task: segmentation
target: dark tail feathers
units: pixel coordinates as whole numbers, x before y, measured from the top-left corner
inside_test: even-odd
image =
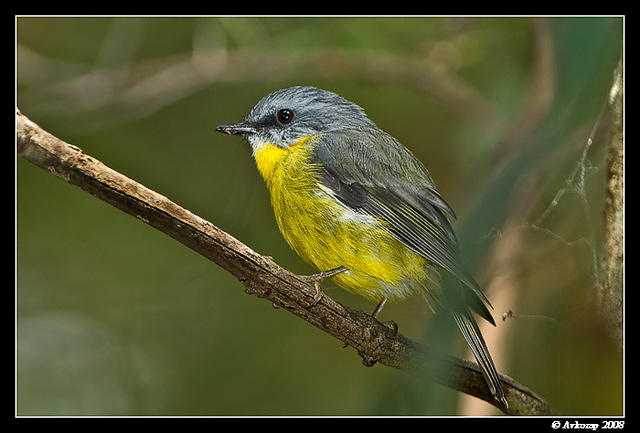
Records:
[[[452,311],[453,316],[465,339],[471,348],[474,355],[480,367],[491,392],[496,399],[501,402],[508,408],[508,405],[497,371],[477,324],[469,312],[462,313],[456,311]]]

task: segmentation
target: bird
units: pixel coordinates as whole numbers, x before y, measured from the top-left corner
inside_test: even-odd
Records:
[[[394,137],[381,129],[368,117],[363,108],[333,92],[312,86],[294,86],[274,91],[260,99],[242,121],[219,125],[215,130],[227,134],[244,136],[248,141],[259,172],[266,185],[278,227],[286,242],[301,258],[319,270],[318,280],[329,276],[339,287],[377,304],[373,316],[377,316],[387,301],[399,302],[414,294],[421,294],[434,312],[451,315],[476,358],[491,394],[498,401],[508,406],[498,373],[474,316],[478,315],[495,326],[495,322],[489,310],[492,306],[474,278],[461,263],[458,242],[450,221],[457,218],[452,208],[441,196],[424,164]],[[455,284],[442,284],[443,278],[452,278]]]

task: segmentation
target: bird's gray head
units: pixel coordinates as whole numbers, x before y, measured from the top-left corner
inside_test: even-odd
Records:
[[[274,144],[282,148],[286,148],[303,138],[328,132],[354,128],[367,128],[376,127],[373,123],[365,114],[362,108],[332,92],[309,86],[295,86],[276,91],[262,98],[253,108],[245,119],[239,123],[218,126],[215,130],[229,134],[240,134],[246,136],[254,151],[267,143]]]

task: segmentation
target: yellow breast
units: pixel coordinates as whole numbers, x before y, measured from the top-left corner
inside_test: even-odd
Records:
[[[335,276],[332,280],[345,289],[375,301],[385,297],[395,300],[399,300],[420,289],[418,282],[426,278],[425,259],[410,251],[383,229],[383,224],[375,218],[360,214],[346,207],[320,186],[317,176],[320,165],[309,163],[309,158],[315,144],[313,135],[302,139],[286,149],[268,143],[260,147],[253,153],[257,166],[269,189],[271,202],[279,229],[287,242],[303,259],[321,271],[344,266],[350,270]]]

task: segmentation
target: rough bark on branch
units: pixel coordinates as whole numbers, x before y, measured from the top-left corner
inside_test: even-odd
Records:
[[[601,317],[606,331],[612,340],[621,348],[623,343],[623,289],[624,267],[624,153],[623,144],[624,140],[622,123],[623,115],[623,88],[621,68],[621,62],[616,72],[620,77],[620,89],[613,103],[613,132],[607,154],[607,192],[605,204],[605,233],[601,258],[601,277],[599,283],[599,303]]]
[[[491,396],[478,366],[474,363],[438,353],[428,347],[415,342],[385,326],[366,313],[348,308],[324,294],[314,306],[315,289],[309,280],[294,274],[279,266],[270,258],[259,254],[220,229],[161,195],[115,171],[76,147],[60,140],[42,129],[17,110],[17,155],[141,220],[173,238],[221,266],[242,282],[246,292],[268,300],[279,307],[283,308],[356,349],[360,355],[372,358],[382,364],[414,374],[422,375],[450,388],[481,398],[511,415],[547,415],[556,412],[544,399],[507,376],[500,376],[510,406],[505,408]]]

